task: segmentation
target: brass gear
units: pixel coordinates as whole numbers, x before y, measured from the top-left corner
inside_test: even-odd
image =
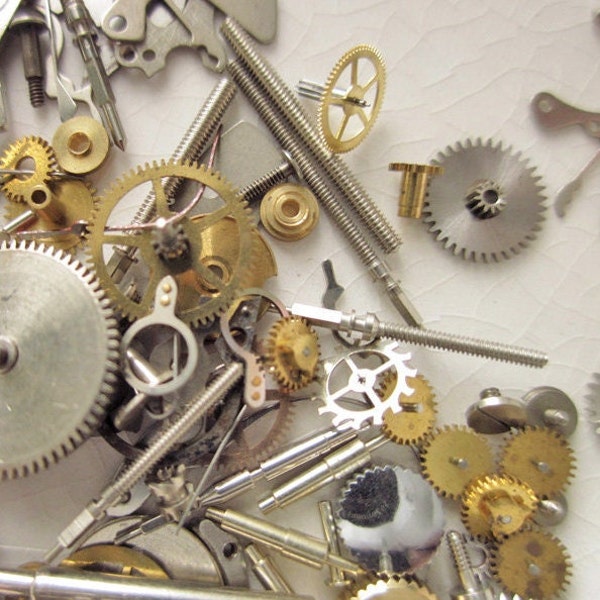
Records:
[[[464,426],[446,426],[436,430],[424,443],[420,457],[425,478],[431,483],[439,494],[454,499],[459,499],[468,484],[475,478],[494,471],[495,463],[492,450],[488,442],[483,436]]]
[[[499,538],[513,534],[521,529],[531,520],[538,504],[538,499],[533,490],[526,484],[513,477],[507,475],[489,474],[476,479],[468,486],[463,495],[461,516],[464,523],[472,535]]]
[[[389,438],[399,444],[419,445],[431,431],[435,423],[436,417],[436,407],[433,390],[426,379],[420,373],[415,377],[407,377],[407,385],[415,391],[409,397],[401,393],[399,401],[402,410],[396,413],[389,409],[385,412],[383,417],[382,432]],[[382,398],[386,399],[392,392],[396,384],[394,375],[385,381],[380,391]]]
[[[319,357],[319,340],[317,334],[305,319],[293,316],[280,318],[271,326],[266,343],[264,358],[265,365],[285,391],[294,391],[306,386],[314,379],[318,367]]]
[[[538,600],[546,600],[554,597],[560,592],[564,590],[569,581],[571,565],[569,555],[560,541],[555,537],[548,533],[536,530],[527,530],[515,534],[501,541],[492,552],[492,558],[491,565],[493,573],[510,594],[517,594],[523,598],[534,598]]]
[[[437,600],[437,596],[431,592],[428,588],[413,581],[409,581],[403,578],[397,578],[393,577],[388,579],[380,579],[359,589],[351,596],[350,600]]]
[[[179,289],[176,313],[185,322],[193,325],[204,324],[224,312],[252,276],[252,267],[257,241],[256,231],[245,203],[236,193],[233,187],[219,174],[202,165],[188,162],[164,161],[145,165],[117,180],[102,197],[89,232],[89,253],[103,287],[123,315],[131,321],[150,313],[158,283],[165,275],[174,275]],[[124,196],[140,185],[150,183],[155,194],[157,217],[167,219],[177,214],[170,210],[161,182],[164,177],[179,177],[199,183],[215,191],[224,205],[199,219],[184,217],[178,222],[189,242],[189,261],[175,273],[170,263],[162,262],[153,247],[153,228],[127,232],[106,233],[105,229],[114,210]],[[148,272],[145,277],[133,282],[137,292],[132,295],[126,294],[111,277],[104,258],[104,246],[136,248]],[[214,239],[213,228],[218,228],[221,220],[231,218],[235,220],[237,235],[231,237],[229,243],[237,250],[229,254],[236,258],[224,268],[212,254],[210,240]]]
[[[319,127],[326,143],[333,152],[342,153],[354,149],[368,134],[379,112],[383,99],[385,87],[385,67],[382,55],[376,48],[368,45],[359,45],[344,54],[336,64],[330,74],[324,88],[322,100],[319,105],[318,118]],[[370,63],[371,69],[374,73],[368,80],[361,84],[359,80],[359,60]],[[335,91],[343,81],[343,74],[347,71],[350,66],[349,86],[344,97],[340,98]],[[362,123],[362,127],[355,135],[345,136],[348,124],[353,117]],[[377,86],[368,111],[360,104],[370,92],[373,86]],[[332,123],[333,108],[342,110],[342,115],[340,123]]]
[[[15,141],[9,146],[0,160],[0,168],[7,169],[18,169],[27,158],[34,162],[34,173],[29,175],[15,176],[6,179],[2,185],[2,191],[10,201],[24,202],[26,196],[34,186],[48,183],[52,177],[52,172],[56,167],[56,158],[50,144],[40,137],[34,136],[26,136]]]
[[[573,452],[565,438],[554,430],[543,428],[526,427],[508,439],[503,449],[500,465],[501,471],[514,476],[530,485],[539,497],[548,497],[556,494],[565,489],[573,471],[575,461]]]
[[[34,219],[30,220],[18,231],[52,231],[66,229],[78,221],[91,222],[92,216],[96,203],[95,191],[89,183],[78,179],[56,180],[48,189],[52,196],[51,204],[52,212],[38,211]],[[83,242],[84,238],[71,232],[63,235],[53,235],[46,238],[37,238],[39,242],[63,250],[71,250]],[[5,212],[6,219],[10,221],[16,218],[29,209],[28,204],[18,203],[8,203]],[[53,212],[59,214],[59,219],[52,219]]]

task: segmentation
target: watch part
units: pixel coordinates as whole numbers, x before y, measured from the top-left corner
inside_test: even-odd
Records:
[[[424,212],[424,220],[432,234],[449,250],[465,259],[484,262],[497,262],[515,256],[535,238],[543,219],[544,204],[543,187],[539,184],[540,178],[521,155],[490,140],[477,139],[447,147],[433,163],[444,167],[445,175],[431,180]]]
[[[555,597],[566,589],[570,576],[571,564],[569,555],[560,541],[549,533],[535,530],[527,530],[515,534],[498,543],[492,554],[492,570],[505,589],[512,594],[517,594],[523,598],[534,598],[538,600],[546,600]]]
[[[0,417],[0,471],[2,479],[23,477],[47,467],[71,452],[95,431],[103,418],[117,380],[119,334],[110,307],[93,273],[81,264],[61,251],[54,251],[43,246],[23,242],[0,245],[0,380],[0,396],[5,399]]]
[[[366,570],[388,571],[390,566],[393,573],[412,572],[428,563],[441,542],[445,520],[442,504],[429,484],[417,474],[397,466],[388,466],[369,469],[352,479],[344,490],[341,498],[338,525],[341,537],[350,551]]]
[[[409,387],[413,389],[413,393],[409,396],[401,394],[399,400],[401,410],[396,413],[389,409],[385,412],[383,417],[382,432],[396,443],[401,444],[419,445],[431,431],[435,423],[436,417],[436,405],[432,388],[426,379],[420,374],[415,377],[408,377],[406,381]],[[397,384],[393,376],[385,381],[379,393],[383,399],[387,399]]]
[[[567,438],[573,433],[576,428],[578,420],[578,415],[576,407],[570,397],[560,389],[549,386],[540,386],[532,389],[522,398],[526,405],[529,425],[536,427],[547,427],[556,431]]]
[[[594,427],[596,434],[600,435],[600,373],[592,373],[592,379],[587,386],[588,392],[585,397],[588,403],[588,418],[590,422]]]
[[[390,163],[388,169],[392,171],[400,171],[403,173],[400,191],[398,210],[397,216],[417,219],[421,218],[426,197],[430,178],[439,175],[443,174],[443,168],[439,166],[431,165],[404,163]]]
[[[432,593],[426,586],[402,578],[390,577],[392,578],[378,579],[375,583],[370,583],[365,586],[355,591],[350,600],[437,600],[437,596]]]
[[[434,487],[439,494],[454,499],[459,499],[467,486],[472,480],[495,470],[495,462],[492,450],[487,440],[482,436],[463,426],[446,426],[436,429],[422,446],[420,457],[424,476]]]
[[[543,498],[550,497],[566,488],[575,466],[574,454],[565,438],[552,429],[528,427],[509,438],[504,446],[500,462],[500,471],[513,476],[530,485],[537,495]]]
[[[60,124],[56,130],[52,140],[52,144],[59,167],[68,173],[79,174],[87,174],[100,167],[107,157],[110,147],[110,143],[108,134],[100,122],[88,116],[76,116]]]
[[[515,533],[523,528],[532,518],[538,505],[538,499],[533,490],[526,484],[511,476],[491,474],[477,478],[470,483],[463,493],[461,517],[464,524],[472,535],[498,539]]]
[[[568,513],[568,504],[566,498],[563,494],[556,494],[551,498],[541,499],[539,503],[537,512],[534,516],[535,523],[543,527],[553,527],[563,522]]]
[[[527,426],[527,413],[524,401],[503,396],[497,388],[486,388],[480,394],[480,400],[471,405],[466,412],[466,419],[468,426],[478,433],[485,434],[494,434],[507,433],[513,428],[521,428]]]

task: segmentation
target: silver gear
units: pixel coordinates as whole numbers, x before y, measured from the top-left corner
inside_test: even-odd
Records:
[[[31,243],[0,244],[0,396],[3,400],[0,410],[0,479],[12,479],[38,472],[71,452],[95,431],[103,418],[117,379],[119,343],[117,325],[108,302],[93,273],[66,253]]]
[[[477,139],[447,147],[432,163],[444,167],[445,175],[432,179],[424,211],[424,222],[429,225],[429,230],[444,247],[468,260],[490,262],[508,259],[517,254],[534,239],[543,219],[544,203],[543,187],[539,184],[540,178],[521,155],[490,140]]]

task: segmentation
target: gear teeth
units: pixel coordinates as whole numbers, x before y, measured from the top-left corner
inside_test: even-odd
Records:
[[[547,498],[557,494],[565,489],[574,473],[575,465],[574,453],[567,441],[561,434],[552,429],[539,427],[527,427],[511,435],[506,442],[503,449],[500,462],[500,471],[514,476],[530,485],[540,498]]]
[[[392,576],[390,577],[380,577],[373,581],[356,588],[349,600],[374,600],[379,599],[414,600],[438,600],[438,597],[424,585],[418,583],[398,576]]]

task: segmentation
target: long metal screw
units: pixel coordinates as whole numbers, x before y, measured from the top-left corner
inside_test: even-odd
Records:
[[[486,600],[488,596],[485,588],[480,580],[476,575],[474,571],[466,550],[465,544],[461,535],[459,532],[452,530],[446,534],[446,538],[459,578],[461,587],[455,590],[451,593],[451,597],[455,600]]]
[[[347,200],[386,253],[394,251],[400,244],[401,240],[384,216],[341,159],[330,152],[313,127],[292,90],[287,86],[276,71],[258,51],[253,41],[234,19],[227,17],[221,28],[223,34],[235,53],[239,57],[279,112],[287,125],[300,139],[317,164],[321,167],[332,181],[337,192]]]
[[[290,155],[284,150],[285,160],[279,165],[254,181],[240,189],[240,193],[244,199],[250,204],[261,200],[270,189],[277,185],[286,181],[289,177],[294,176],[301,181],[302,177],[298,167]]]
[[[374,279],[382,282],[390,299],[407,323],[417,327],[421,322],[420,316],[405,296],[399,284],[394,278],[388,267],[382,259],[378,257],[372,245],[346,210],[336,199],[315,165],[313,158],[301,142],[292,132],[283,118],[273,106],[268,97],[260,88],[239,60],[228,63],[228,70],[235,81],[259,114],[271,132],[281,145],[296,161],[308,185],[332,218],[334,223],[338,226]]]

